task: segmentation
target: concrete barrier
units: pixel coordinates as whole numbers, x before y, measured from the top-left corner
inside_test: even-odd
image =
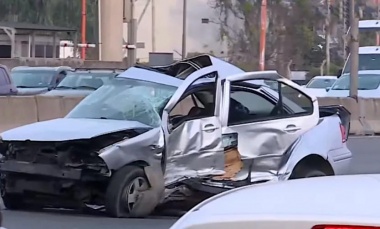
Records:
[[[59,118],[61,118],[67,115],[84,97],[77,97],[79,96],[74,97],[52,96],[47,96],[42,95],[38,96],[35,96],[36,100],[36,104],[38,112],[38,121],[44,121]]]
[[[62,97],[58,96],[36,96],[36,104],[38,112],[38,121],[44,121],[62,117],[63,104],[62,103]]]
[[[13,128],[27,124],[33,123],[38,121],[38,113],[36,104],[36,100],[34,96],[16,96],[14,97],[8,96],[6,97],[0,97],[0,132]]]
[[[62,114],[61,112],[62,117],[66,116],[78,103],[84,99],[84,97],[64,97],[62,100]]]
[[[12,96],[0,97],[0,132],[23,125],[41,121],[49,120],[63,117],[69,113],[84,97],[72,97],[50,96],[39,95],[37,96]],[[380,99],[360,99],[357,101],[351,98],[318,98],[318,101],[321,106],[341,104],[347,108],[351,113],[351,123],[350,134],[359,135],[380,134]],[[187,113],[190,107],[191,101],[186,101],[177,108],[177,113]]]
[[[367,129],[370,129],[372,132],[377,134],[380,133],[380,100],[378,99],[361,99],[361,109],[363,113],[365,113],[364,117],[364,121],[367,125]]]
[[[40,121],[44,121],[63,117],[73,109],[84,97],[72,97],[50,96],[41,96],[14,96],[0,97],[0,132],[24,125]]]
[[[380,109],[376,108],[375,103],[376,99],[365,99],[361,98],[356,101],[355,99],[347,97],[339,98],[322,97],[318,99],[320,106],[329,105],[334,105],[338,104],[342,105],[351,112],[351,119],[350,134],[359,135],[372,135],[380,132],[380,119],[375,117],[380,117]]]

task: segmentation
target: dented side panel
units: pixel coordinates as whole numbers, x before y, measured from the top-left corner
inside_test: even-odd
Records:
[[[224,158],[220,120],[216,117],[209,117],[185,122],[177,128],[169,135],[168,140],[167,151],[171,153],[168,158],[165,177],[165,183],[169,184],[178,180],[184,177],[198,177],[208,175],[220,175],[224,173]]]
[[[141,161],[145,162],[150,165],[160,165],[162,156],[162,152],[164,148],[164,138],[163,133],[160,126],[159,128],[155,128],[147,132],[133,138],[124,140],[120,142],[114,144],[103,149],[99,152],[99,156],[104,160],[110,170],[116,170],[126,165],[136,161]]]

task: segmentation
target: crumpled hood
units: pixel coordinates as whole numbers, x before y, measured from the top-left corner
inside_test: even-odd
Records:
[[[63,141],[81,139],[88,139],[110,133],[136,128],[150,128],[148,126],[136,121],[114,120],[92,119],[61,118],[60,118],[52,120],[34,123],[16,128],[3,132],[0,136],[5,141],[23,141],[27,140],[36,141]]]
[[[18,88],[18,95],[34,95],[41,94],[47,92],[48,92],[48,88]]]

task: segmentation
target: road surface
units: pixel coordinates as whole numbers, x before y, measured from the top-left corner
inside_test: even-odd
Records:
[[[143,219],[115,219],[102,216],[93,216],[76,214],[69,212],[22,212],[4,211],[5,226],[9,229],[39,229],[43,228],[66,229],[102,229],[106,228],[113,229],[123,229],[127,228],[136,229],[167,229],[174,223],[176,219],[167,217]],[[366,173],[380,173],[380,166],[378,166],[380,159],[380,137],[353,137],[349,139],[349,147],[354,154],[353,165],[350,172],[351,174]]]

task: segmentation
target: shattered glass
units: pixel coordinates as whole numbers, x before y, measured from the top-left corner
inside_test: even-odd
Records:
[[[69,118],[81,118],[106,119],[136,121],[152,127],[157,127],[161,125],[161,120],[160,116],[164,107],[176,90],[176,87],[169,86],[140,80],[130,79],[124,79],[120,80],[115,80],[110,83],[103,86],[88,96],[71,111],[66,117]]]

